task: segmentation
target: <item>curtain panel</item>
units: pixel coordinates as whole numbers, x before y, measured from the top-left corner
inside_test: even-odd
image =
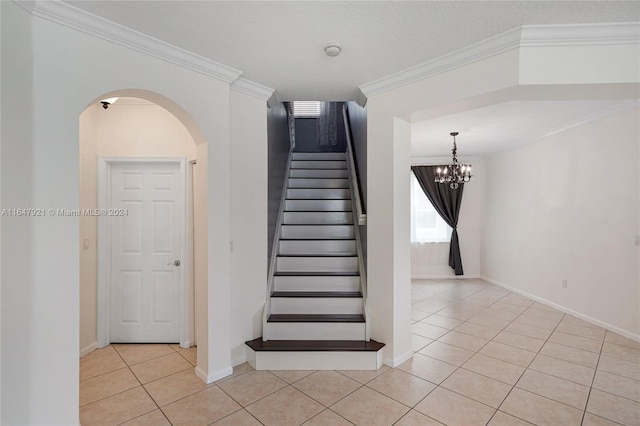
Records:
[[[463,269],[458,236],[457,227],[464,186],[464,184],[460,184],[459,188],[455,190],[452,189],[446,184],[435,183],[436,172],[437,166],[412,166],[411,168],[416,178],[425,194],[441,217],[452,229],[449,257],[449,266],[454,269],[456,275],[463,275]]]

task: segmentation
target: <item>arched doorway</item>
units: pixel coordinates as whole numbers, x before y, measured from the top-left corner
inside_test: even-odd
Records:
[[[156,93],[142,90],[122,90],[104,94],[93,101],[80,115],[80,168],[79,172],[80,182],[79,194],[80,206],[80,356],[85,355],[110,342],[110,323],[112,308],[108,275],[101,272],[110,270],[109,248],[105,241],[109,238],[109,229],[104,227],[110,222],[109,217],[85,214],[105,207],[97,197],[98,192],[108,189],[99,185],[99,164],[108,167],[117,163],[143,164],[156,164],[161,160],[166,163],[170,159],[182,159],[183,204],[181,208],[184,214],[180,232],[180,267],[175,269],[180,272],[179,291],[169,293],[180,300],[169,307],[178,315],[179,343],[183,346],[195,345],[195,318],[194,295],[197,291],[194,282],[206,282],[206,265],[195,265],[193,260],[199,249],[206,253],[206,240],[194,238],[194,232],[206,218],[197,215],[206,204],[206,192],[200,191],[197,182],[206,180],[206,161],[202,162],[204,166],[196,166],[199,155],[203,152],[204,138],[192,118],[178,105],[169,99]],[[100,101],[109,98],[119,98],[105,109]],[[144,338],[140,333],[136,339],[151,342],[155,337]],[[144,295],[137,294],[139,299],[145,299]]]

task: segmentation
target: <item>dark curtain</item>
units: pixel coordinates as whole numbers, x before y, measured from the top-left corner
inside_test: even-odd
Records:
[[[457,226],[462,197],[464,184],[460,184],[459,188],[455,190],[451,189],[448,184],[435,183],[435,179],[437,166],[412,166],[412,170],[424,192],[433,205],[435,209],[442,218],[452,229],[449,259],[449,266],[455,270],[455,275],[463,275],[462,259],[461,259]]]

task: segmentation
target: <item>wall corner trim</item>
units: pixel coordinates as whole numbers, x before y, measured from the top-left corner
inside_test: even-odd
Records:
[[[388,358],[386,356],[383,363],[393,368],[397,367],[409,359],[413,357],[414,353],[412,350],[394,358]]]
[[[81,358],[87,355],[97,349],[98,347],[97,341],[94,341],[94,342],[81,349],[80,354],[80,358]]]
[[[481,276],[482,280],[531,299],[538,302],[548,305],[558,310],[571,315],[598,326],[614,332],[638,342],[640,342],[640,335],[628,331],[600,320],[565,307],[558,304],[508,285],[487,277]]]
[[[574,46],[596,45],[640,44],[640,22],[576,24],[564,25],[526,25],[509,30],[445,55],[371,82],[358,86],[365,97],[379,94],[477,61],[518,48],[525,47]]]
[[[241,77],[231,83],[231,89],[248,95],[256,97],[265,101],[267,101],[271,98],[274,93],[274,89],[268,87]]]
[[[205,382],[207,384],[213,383],[215,381],[228,376],[234,372],[232,367],[225,368],[209,374],[199,367],[195,367],[195,375]]]
[[[231,83],[241,75],[241,71],[201,56],[137,31],[98,16],[61,1],[27,1],[21,0],[16,2],[33,15],[125,47],[226,82]]]

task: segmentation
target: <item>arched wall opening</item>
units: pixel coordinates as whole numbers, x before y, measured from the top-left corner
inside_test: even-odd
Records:
[[[206,251],[206,239],[196,235],[204,235],[200,230],[206,229],[206,217],[202,214],[206,209],[206,185],[197,185],[206,178],[206,146],[202,133],[191,116],[172,100],[156,93],[144,90],[118,90],[97,98],[81,113],[79,124],[79,198],[80,210],[98,208],[98,158],[103,157],[129,157],[146,158],[165,157],[182,158],[186,159],[185,218],[185,252],[181,254],[183,273],[183,303],[184,313],[180,319],[182,334],[181,343],[187,347],[195,344],[195,328],[194,295],[197,291],[195,283],[206,286],[207,272]],[[100,255],[98,235],[98,217],[80,215],[80,292],[80,337],[79,345],[81,357],[106,344],[108,335],[105,331],[106,313],[105,284],[98,277],[98,265],[105,254]],[[99,103],[100,99],[118,97],[117,101],[105,108]],[[201,261],[194,261],[198,255]]]

